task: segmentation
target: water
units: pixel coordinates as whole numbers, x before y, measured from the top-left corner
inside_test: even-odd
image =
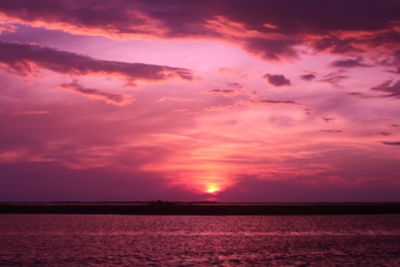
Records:
[[[319,216],[134,216],[100,215],[20,215],[2,214],[0,218],[0,265],[53,266],[103,265],[156,266],[339,266],[400,266],[400,215],[371,215]]]

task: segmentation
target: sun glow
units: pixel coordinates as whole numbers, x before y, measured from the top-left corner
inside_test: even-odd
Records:
[[[207,187],[206,192],[210,194],[214,194],[218,192],[220,189],[218,186],[214,185],[207,185]]]

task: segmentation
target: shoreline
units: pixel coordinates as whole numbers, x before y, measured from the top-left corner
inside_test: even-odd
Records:
[[[161,202],[156,202],[6,202],[0,203],[0,214],[84,214],[93,215],[97,214],[124,215],[335,215],[358,214],[400,214],[400,203],[327,203],[218,203],[196,202]]]

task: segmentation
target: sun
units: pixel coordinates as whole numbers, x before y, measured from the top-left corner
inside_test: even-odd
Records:
[[[208,185],[206,191],[206,192],[210,194],[214,194],[218,192],[220,189],[218,186],[214,185]]]

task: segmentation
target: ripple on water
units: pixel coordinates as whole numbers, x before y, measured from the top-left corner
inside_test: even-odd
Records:
[[[310,216],[145,216],[81,215],[0,215],[0,265],[60,265],[64,266],[81,265],[122,265],[205,266],[209,265],[230,266],[251,266],[258,265],[281,266],[340,266],[344,265],[371,266],[400,266],[400,215]]]

